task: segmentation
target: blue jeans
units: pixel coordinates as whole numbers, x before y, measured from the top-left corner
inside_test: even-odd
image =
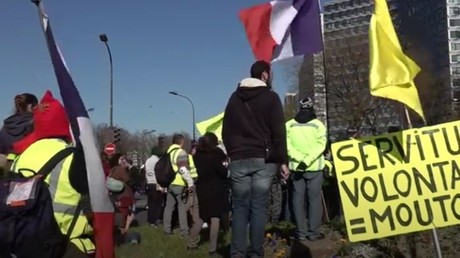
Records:
[[[258,158],[248,159],[232,161],[229,167],[232,181],[232,202],[233,200],[232,225],[231,257],[240,258],[245,258],[248,253],[250,257],[264,257],[264,246],[265,228],[267,217],[267,203],[270,193],[270,188],[277,171],[277,164],[266,164],[264,159]],[[247,243],[248,223],[249,225],[249,235],[251,246],[249,253],[247,250]]]

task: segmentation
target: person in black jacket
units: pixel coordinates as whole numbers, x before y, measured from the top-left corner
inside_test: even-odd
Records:
[[[210,234],[209,255],[216,256],[217,243],[219,230],[220,221],[230,210],[230,205],[226,186],[227,174],[226,162],[227,158],[223,151],[217,147],[218,139],[216,135],[212,133],[206,133],[199,141],[196,153],[193,158],[197,171],[199,180],[196,185],[196,193],[198,198],[199,208],[199,216],[200,220],[195,223],[191,230],[188,245],[189,249],[196,249],[199,239],[199,234],[202,228],[203,222],[210,223]]]
[[[272,76],[270,64],[264,61],[256,61],[251,68],[251,78],[247,78],[241,81],[237,89],[231,96],[226,108],[223,123],[223,129],[222,133],[224,144],[231,161],[229,168],[232,184],[232,193],[233,211],[231,251],[231,258],[246,257],[248,253],[250,257],[263,257],[264,253],[263,247],[267,214],[267,203],[272,182],[276,174],[278,167],[281,167],[282,176],[285,180],[289,177],[285,122],[283,109],[280,98],[271,88],[271,80]],[[251,248],[247,253],[247,228],[250,224],[250,236]]]

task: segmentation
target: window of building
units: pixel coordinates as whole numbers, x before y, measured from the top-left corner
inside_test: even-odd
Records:
[[[460,19],[449,19],[449,26],[456,27],[456,26],[460,26]]]
[[[452,89],[452,99],[455,101],[460,101],[460,87],[454,86]]]
[[[460,15],[460,8],[458,7],[449,7],[449,15]]]
[[[452,79],[452,88],[460,88],[460,79],[456,78]]]
[[[450,34],[450,38],[453,39],[460,39],[460,31],[451,31]]]
[[[452,74],[459,75],[460,75],[460,67],[452,67]]]
[[[456,50],[460,50],[460,42],[453,42],[455,43],[451,43],[451,50],[455,51]]]
[[[458,54],[455,54],[451,55],[451,62],[460,62],[460,55]]]

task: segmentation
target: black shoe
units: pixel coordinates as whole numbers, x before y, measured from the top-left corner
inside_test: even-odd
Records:
[[[325,235],[321,233],[320,234],[312,237],[307,237],[309,241],[316,241],[320,240],[325,239]]]

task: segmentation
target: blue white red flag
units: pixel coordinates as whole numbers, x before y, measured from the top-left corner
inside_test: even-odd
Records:
[[[272,62],[296,56],[316,53],[322,51],[322,40],[320,10],[318,0],[277,0],[264,4],[258,5],[242,10],[239,15],[241,20],[244,25],[248,39],[254,54],[257,59]]]
[[[69,72],[68,68],[60,51],[58,46],[55,41],[48,18],[40,1],[34,1],[37,5],[51,59],[57,80],[61,96],[71,125],[74,141],[77,147],[82,148],[84,153],[88,180],[91,203],[93,214],[93,228],[95,233],[96,255],[97,258],[114,258],[113,230],[114,220],[114,210],[105,185],[105,178],[95,139],[91,122],[84,104]]]

